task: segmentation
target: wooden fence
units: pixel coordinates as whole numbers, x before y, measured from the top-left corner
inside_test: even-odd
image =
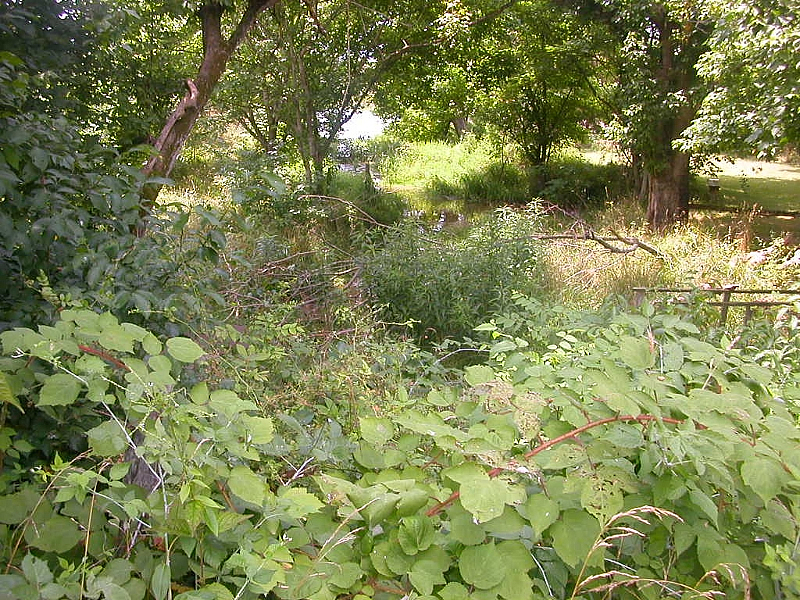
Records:
[[[648,294],[707,294],[720,298],[716,300],[705,300],[708,305],[720,307],[720,322],[727,323],[730,307],[741,307],[745,309],[743,321],[746,324],[752,318],[754,309],[781,306],[792,306],[800,300],[800,289],[783,290],[779,289],[741,289],[736,284],[719,288],[650,288],[636,287],[632,288],[634,305],[639,306],[644,302]],[[677,300],[681,302],[689,302],[685,297]]]

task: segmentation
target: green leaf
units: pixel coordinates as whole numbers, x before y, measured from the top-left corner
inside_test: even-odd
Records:
[[[442,570],[438,564],[433,561],[423,560],[415,562],[408,574],[410,581],[417,591],[424,596],[432,594],[434,586],[446,583]]]
[[[457,582],[450,582],[437,592],[439,596],[442,600],[469,600],[470,596],[468,588]]]
[[[506,504],[514,499],[509,492],[508,484],[501,480],[487,478],[485,482],[464,484],[460,488],[460,499],[462,506],[474,516],[477,522],[484,523],[502,515]]]
[[[465,379],[468,384],[472,386],[476,386],[483,383],[494,381],[497,377],[493,369],[484,365],[473,365],[465,368]]]
[[[19,524],[26,520],[37,504],[39,500],[39,494],[33,489],[29,487],[25,487],[20,491],[12,494],[0,495],[0,523],[14,525]]]
[[[0,372],[0,402],[10,404],[19,410],[24,413],[23,409],[13,392],[9,384],[5,373]]]
[[[482,526],[475,523],[471,514],[461,509],[461,511],[450,518],[450,535],[458,542],[467,546],[471,545],[475,545],[483,543],[486,537],[486,531]]]
[[[72,404],[77,398],[81,389],[82,385],[78,379],[71,375],[63,373],[58,373],[48,377],[40,391],[38,401],[36,402],[37,406],[60,406]]]
[[[53,581],[53,576],[46,562],[28,553],[21,563],[22,570],[26,580],[38,588],[43,586]]]
[[[193,363],[205,354],[204,350],[194,341],[185,337],[175,337],[167,340],[166,344],[168,353],[175,359],[184,363]]]
[[[741,475],[743,480],[763,501],[765,505],[780,492],[784,484],[789,479],[789,474],[783,469],[778,461],[765,457],[755,457],[744,462],[741,468]]]
[[[228,487],[233,494],[244,501],[258,506],[262,506],[266,497],[267,489],[266,483],[250,469],[248,467],[239,465],[233,468],[228,479]]]
[[[150,355],[157,355],[161,354],[163,348],[162,344],[158,338],[153,334],[148,332],[146,336],[142,340],[142,346],[145,352]]]
[[[313,513],[317,512],[325,506],[318,498],[303,488],[280,488],[278,491],[278,497],[280,501],[280,505],[290,518],[301,518]]]
[[[251,442],[255,444],[266,444],[271,442],[274,437],[274,426],[272,420],[268,418],[248,415],[242,415],[242,421],[249,435]]]
[[[655,362],[655,356],[647,339],[628,336],[621,336],[619,340],[619,349],[618,353],[621,360],[628,366],[633,369],[640,370],[651,368]]]
[[[383,446],[394,436],[395,430],[394,426],[391,420],[383,418],[367,417],[360,417],[359,421],[361,436],[365,441],[374,446],[379,447]]]
[[[401,547],[404,552],[409,555],[414,555],[429,548],[433,542],[434,538],[434,529],[430,519],[425,516],[412,516],[401,519],[400,526],[398,532],[398,540]],[[428,594],[431,592],[424,592]]]
[[[137,336],[124,328],[117,324],[110,326],[104,327],[98,339],[100,345],[109,350],[129,353],[133,353],[134,348],[133,344],[136,340]]]
[[[171,573],[170,566],[166,562],[162,562],[155,567],[150,583],[150,588],[155,600],[164,600],[169,592],[171,583]]]
[[[717,524],[718,514],[718,509],[716,505],[710,497],[702,491],[695,489],[689,490],[689,497],[692,503],[704,513],[715,526]]]
[[[341,564],[334,563],[334,571],[329,579],[329,583],[341,589],[345,590],[349,589],[358,582],[363,574],[363,572],[359,565],[353,562],[346,562]]]
[[[30,545],[47,552],[54,552],[58,554],[62,554],[70,550],[84,537],[84,533],[80,530],[77,524],[70,519],[59,515],[51,516],[39,526],[26,529],[26,540]]]
[[[463,580],[479,589],[489,589],[499,584],[505,576],[506,568],[502,556],[493,543],[477,546],[469,546],[463,550],[459,558],[459,571]]]
[[[553,547],[561,559],[571,567],[575,567],[587,559],[601,529],[598,521],[591,515],[583,511],[571,509],[562,513],[560,519],[549,528],[553,538]]]
[[[120,455],[127,449],[128,445],[127,437],[115,420],[109,420],[91,429],[87,433],[88,440],[94,455],[105,457]]]
[[[761,519],[764,525],[772,532],[782,536],[787,539],[795,539],[797,536],[797,525],[791,513],[786,506],[777,500],[771,500],[761,514]]]

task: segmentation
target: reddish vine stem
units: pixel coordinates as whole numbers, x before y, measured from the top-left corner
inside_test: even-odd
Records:
[[[105,351],[97,349],[87,345],[79,344],[78,347],[82,351],[100,358],[114,366],[125,371],[130,371],[130,368],[124,363]]]
[[[525,454],[524,458],[528,460],[540,453],[564,441],[575,438],[582,433],[593,428],[615,422],[635,422],[644,423],[658,421],[676,425],[682,424],[684,420],[666,417],[658,417],[648,414],[638,415],[620,415],[590,422],[584,425],[543,443]],[[460,496],[458,489],[445,500],[438,503],[427,511],[427,516],[434,516],[457,500]],[[505,467],[496,467],[488,471],[488,477],[494,478],[506,471]],[[695,424],[699,429],[707,429],[702,424]]]

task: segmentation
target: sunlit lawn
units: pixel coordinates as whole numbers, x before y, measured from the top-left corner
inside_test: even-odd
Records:
[[[782,212],[800,212],[800,167],[781,163],[738,159],[734,162],[718,162],[721,190],[714,202],[722,208],[742,209],[749,210],[754,204],[767,211]]]

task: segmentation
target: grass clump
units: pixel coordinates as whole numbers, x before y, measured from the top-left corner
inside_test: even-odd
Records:
[[[514,292],[540,293],[542,280],[540,247],[530,236],[539,227],[538,210],[533,207],[522,211],[506,209],[496,211],[486,222],[473,228],[465,237],[459,237],[448,232],[426,232],[415,223],[389,234],[382,245],[363,258],[362,278],[364,288],[384,320],[395,323],[413,322],[412,330],[418,338],[436,341],[449,337],[468,336],[475,326],[509,305]]]

